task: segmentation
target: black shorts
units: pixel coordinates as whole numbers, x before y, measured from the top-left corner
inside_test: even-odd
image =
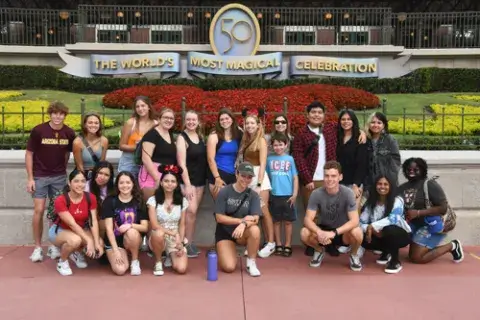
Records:
[[[235,174],[231,174],[219,169],[218,170],[218,171],[220,178],[224,181],[226,185],[232,184],[236,182],[236,178]],[[209,169],[208,171],[208,182],[213,185],[215,184],[215,179],[213,176],[213,175]]]
[[[291,222],[296,221],[297,217],[295,208],[291,206],[287,201],[291,196],[277,196],[271,195],[269,199],[269,208],[272,218],[274,222],[287,221]]]
[[[332,243],[330,245],[341,247],[339,246],[348,246],[343,241],[343,235],[337,235],[332,239]],[[324,231],[333,231],[335,228],[328,227],[320,225],[319,224],[319,228]],[[325,246],[323,245],[319,243],[319,246]]]
[[[224,240],[229,240],[235,242],[233,243],[237,243],[236,238],[235,240],[232,236],[234,229],[235,231],[236,226],[226,226],[219,224],[216,225],[215,236],[215,243],[217,243]]]

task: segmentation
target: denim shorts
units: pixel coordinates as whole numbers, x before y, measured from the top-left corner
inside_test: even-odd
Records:
[[[64,188],[67,184],[67,179],[66,175],[59,175],[61,176],[45,177],[34,177],[35,186],[35,190],[33,193],[33,198],[41,199],[52,198],[56,193]]]
[[[55,243],[56,238],[58,234],[59,233],[65,230],[59,226],[57,231],[57,224],[52,224],[49,229],[48,232],[48,238],[49,240],[52,244]]]
[[[447,235],[442,233],[430,233],[428,226],[423,226],[419,227],[412,224],[410,224],[412,231],[411,236],[412,234],[412,242],[423,247],[426,247],[430,249],[433,249],[439,246],[441,242],[445,239]]]
[[[135,178],[136,180],[139,174],[140,166],[135,163],[134,158],[134,153],[123,152],[119,160],[118,167],[118,173],[123,171],[127,171],[133,174]]]

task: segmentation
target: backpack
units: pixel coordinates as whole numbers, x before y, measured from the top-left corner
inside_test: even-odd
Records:
[[[447,233],[454,229],[456,225],[456,213],[452,208],[447,202],[447,211],[442,217],[444,223],[444,227],[442,231],[442,233]],[[439,176],[435,176],[429,179],[426,179],[423,186],[425,202],[426,209],[429,209],[432,205],[429,198],[428,187],[428,183],[430,180],[434,181],[439,178]]]
[[[57,226],[55,232],[59,231],[58,230],[59,224],[60,219],[57,212],[55,210],[54,204],[56,199],[61,195],[65,196],[67,208],[69,209],[70,205],[70,199],[68,195],[68,188],[64,188],[63,190],[59,190],[52,198],[50,198],[49,204],[47,210],[47,217],[53,224],[57,224]],[[84,197],[86,197],[86,199],[88,206],[89,211],[88,212],[88,221],[85,227],[90,227],[92,226],[91,203],[90,193],[88,192],[84,192]]]
[[[143,149],[143,141],[144,143],[143,136],[139,143],[137,143],[134,153],[134,163],[137,165],[143,165],[142,157]],[[171,132],[169,132],[172,143],[175,143],[176,139],[175,135]]]

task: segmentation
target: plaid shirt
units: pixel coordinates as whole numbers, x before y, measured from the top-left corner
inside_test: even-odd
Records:
[[[299,130],[294,139],[292,153],[298,171],[300,182],[304,185],[311,183],[319,160],[319,152],[318,143],[312,148],[309,154],[305,158],[305,154],[309,148],[317,139],[317,135],[308,128],[306,125],[304,128]],[[325,123],[322,131],[325,141],[326,157],[326,161],[336,160],[337,130],[337,123]]]

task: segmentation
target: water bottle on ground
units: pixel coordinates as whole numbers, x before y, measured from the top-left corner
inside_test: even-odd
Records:
[[[207,259],[207,280],[210,281],[214,281],[218,280],[218,259],[216,251],[213,249],[209,251],[208,250]]]

